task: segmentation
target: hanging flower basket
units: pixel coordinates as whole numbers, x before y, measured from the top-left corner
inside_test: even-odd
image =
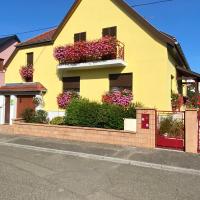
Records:
[[[25,82],[30,82],[34,79],[33,78],[34,69],[32,65],[28,65],[30,66],[22,66],[19,72],[20,72],[20,74],[23,80],[27,81]]]

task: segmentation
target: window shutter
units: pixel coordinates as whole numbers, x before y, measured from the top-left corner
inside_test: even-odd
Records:
[[[78,33],[74,34],[74,42],[85,41],[86,41],[86,32],[81,32],[83,33]]]
[[[63,80],[63,91],[71,90],[80,91],[80,77],[64,77]]]
[[[132,90],[132,82],[133,78],[132,77],[132,73],[126,73],[124,74],[111,74],[109,75],[110,85],[110,90],[114,89],[112,88],[128,89]]]
[[[74,42],[78,42],[79,40],[79,34],[74,34]]]
[[[1,72],[5,69],[3,67],[4,65],[4,59],[1,59],[0,57],[0,70]]]
[[[111,29],[110,27],[110,36],[115,37],[117,36],[117,28],[116,27],[112,27]]]
[[[102,36],[104,37],[109,35],[109,29],[108,28],[104,28],[102,32]]]
[[[27,53],[27,65],[33,65],[33,52],[29,53]]]
[[[102,31],[102,35],[103,37],[108,36],[116,37],[117,35],[117,27],[116,26],[114,27],[104,28]]]
[[[81,35],[80,40],[82,41],[86,41],[86,32],[83,32],[79,35]]]

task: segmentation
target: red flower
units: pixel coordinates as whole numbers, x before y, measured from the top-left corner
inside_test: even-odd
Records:
[[[118,42],[115,38],[111,37],[105,37],[101,39],[96,41],[86,42],[85,41],[81,42],[77,42],[71,45],[63,46],[55,48],[54,52],[54,56],[59,62],[61,64],[75,63],[91,61],[114,59],[117,57],[117,50]]]

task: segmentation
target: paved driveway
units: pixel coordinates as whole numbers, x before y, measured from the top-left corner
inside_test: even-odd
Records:
[[[4,137],[0,137],[0,199],[5,200],[121,200],[176,200],[199,200],[200,194],[200,175],[193,174],[175,171],[171,171],[156,169],[149,167],[143,167],[133,166],[116,162],[85,158],[78,156],[70,156],[60,151],[51,151],[50,147],[44,149],[30,147],[26,147],[13,144],[21,143],[26,140],[30,142],[37,141],[38,144],[43,139],[35,139]],[[112,151],[112,147],[107,147],[108,153]],[[52,147],[54,143],[49,141],[47,144]],[[122,147],[113,147],[118,152]],[[58,141],[53,148],[58,145]],[[61,147],[64,143],[60,142]],[[104,153],[107,153],[104,148]]]

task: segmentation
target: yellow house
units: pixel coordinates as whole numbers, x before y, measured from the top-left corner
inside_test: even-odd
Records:
[[[177,40],[173,37],[156,29],[134,10],[122,0],[76,0],[74,4],[58,27],[48,32],[44,33],[18,45],[16,50],[10,60],[5,64],[4,68],[6,72],[5,79],[6,84],[0,88],[0,104],[5,105],[1,113],[1,123],[9,123],[12,118],[19,117],[23,109],[27,106],[32,106],[32,98],[36,95],[42,95],[45,103],[43,108],[49,112],[50,118],[63,114],[63,110],[59,110],[56,98],[63,90],[75,90],[79,92],[81,96],[94,100],[99,101],[104,93],[115,88],[127,88],[132,90],[135,102],[140,102],[147,107],[156,108],[164,110],[171,110],[171,91],[181,92],[182,88],[182,82],[187,78],[199,81],[200,75],[191,71],[186,59]],[[53,55],[55,48],[59,46],[64,46],[79,41],[91,41],[99,39],[105,36],[109,36],[117,38],[117,52],[116,57],[99,60],[85,61],[74,63],[67,63],[58,62]],[[26,83],[22,78],[19,72],[20,68],[26,65],[33,65],[34,69],[34,74],[33,79]]]

